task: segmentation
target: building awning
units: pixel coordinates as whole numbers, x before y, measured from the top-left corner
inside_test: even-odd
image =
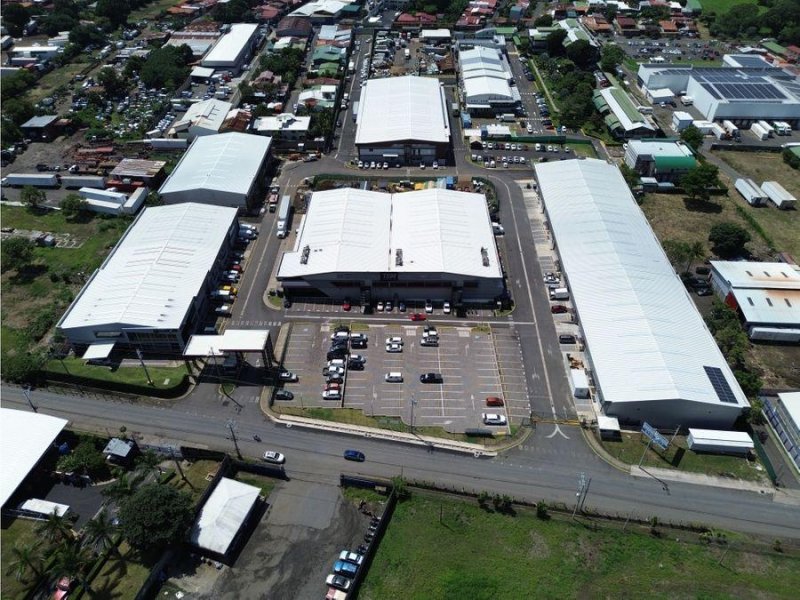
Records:
[[[617,417],[610,417],[603,415],[598,415],[597,419],[598,423],[598,429],[601,431],[607,431],[620,432],[620,426]]]
[[[208,67],[198,67],[200,66],[194,68],[191,72],[191,77],[196,78],[210,78],[214,73],[215,69]]]
[[[220,335],[192,335],[184,351],[184,357],[200,357],[223,356],[225,352],[263,352],[267,347],[269,340],[269,330],[233,330],[229,329]]]
[[[94,360],[107,358],[112,352],[116,342],[105,342],[90,345],[83,356],[83,360]]]

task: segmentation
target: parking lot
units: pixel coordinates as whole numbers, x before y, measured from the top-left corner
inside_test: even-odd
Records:
[[[290,337],[284,359],[284,368],[296,374],[300,380],[284,387],[295,395],[292,401],[280,403],[302,407],[351,408],[361,410],[368,416],[400,418],[406,425],[440,427],[452,433],[460,433],[470,429],[487,429],[482,420],[482,412],[495,413],[508,417],[511,421],[528,417],[530,412],[518,341],[511,330],[504,328],[494,332],[486,326],[474,328],[463,326],[437,325],[439,346],[421,346],[425,324],[399,323],[384,324],[353,323],[351,330],[368,335],[368,347],[350,350],[365,358],[364,370],[348,369],[342,385],[343,399],[323,400],[322,392],[325,387],[324,369],[332,330],[332,324],[295,323]],[[403,351],[390,353],[385,347],[386,338],[400,337]],[[419,376],[426,373],[441,373],[442,383],[422,383]],[[506,406],[486,407],[486,397],[503,397]],[[388,373],[401,373],[402,382],[386,382]],[[491,426],[494,433],[508,433],[508,426]]]

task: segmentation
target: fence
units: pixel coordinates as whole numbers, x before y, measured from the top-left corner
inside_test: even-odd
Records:
[[[758,456],[765,468],[769,477],[773,484],[777,484],[777,474],[764,448],[757,435],[751,435],[754,445],[755,450]]]

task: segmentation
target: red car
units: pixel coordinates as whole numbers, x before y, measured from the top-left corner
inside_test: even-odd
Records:
[[[342,304],[342,310],[348,312],[351,310],[351,304],[349,300],[344,300]]]
[[[426,319],[426,315],[421,313],[412,313],[409,318],[413,321],[425,321]]]
[[[486,405],[492,407],[500,407],[504,406],[504,402],[502,398],[496,397],[487,397],[486,400]]]
[[[230,270],[232,270],[240,272],[242,271],[242,268],[240,264],[233,264],[230,266]]]
[[[60,579],[57,584],[52,596],[52,600],[66,600],[67,597],[72,589],[75,581],[70,578],[65,576]]]
[[[568,308],[566,306],[558,304],[554,304],[556,305],[551,305],[551,313],[555,314],[566,313],[568,312]]]

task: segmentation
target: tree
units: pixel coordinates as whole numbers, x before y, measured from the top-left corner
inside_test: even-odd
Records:
[[[748,398],[756,398],[763,385],[761,378],[755,373],[743,370],[735,370],[734,375],[742,390]],[[750,422],[754,424],[761,424],[763,421],[762,404],[759,400],[758,405],[754,399],[751,403]]]
[[[166,46],[152,51],[141,68],[140,75],[144,83],[151,88],[157,88],[166,87],[173,90],[188,77],[190,71],[187,65],[192,61],[192,50],[185,44],[178,47]]]
[[[4,380],[16,383],[33,383],[38,379],[39,373],[45,361],[44,354],[37,352],[19,352],[15,353],[3,353],[0,363],[0,372]]]
[[[704,135],[698,128],[693,125],[690,125],[682,131],[680,135],[681,140],[685,142],[694,152],[697,152],[703,143]]]
[[[127,90],[127,83],[120,75],[117,70],[111,67],[105,67],[98,72],[97,77],[98,83],[103,86],[108,96],[113,97],[117,97],[124,94]]]
[[[742,255],[746,253],[745,244],[751,240],[749,232],[737,224],[730,222],[723,222],[715,225],[711,228],[708,240],[713,244],[714,252],[722,258],[734,258]]]
[[[116,527],[108,517],[106,511],[102,510],[95,518],[87,522],[84,528],[88,543],[97,554],[100,554],[110,548],[115,554],[119,554],[119,550],[114,543],[113,537]]]
[[[74,539],[74,534],[70,522],[65,516],[54,513],[48,515],[47,520],[40,523],[36,529],[36,533],[51,542],[58,543],[62,541]]]
[[[566,48],[566,56],[571,60],[581,69],[585,70],[594,66],[598,58],[598,52],[596,47],[586,40],[579,39],[569,44]]]
[[[33,249],[33,243],[24,238],[18,237],[12,237],[3,241],[1,246],[2,252],[0,255],[0,270],[4,271],[13,270],[20,271],[30,264],[34,256]]]
[[[621,163],[620,170],[626,182],[631,189],[637,188],[641,184],[641,180],[639,174],[625,163]]]
[[[551,56],[564,56],[565,51],[563,43],[567,36],[566,30],[559,29],[547,35],[547,53]]]
[[[546,14],[539,17],[533,22],[536,27],[548,27],[552,26],[553,22],[553,18],[550,14]]]
[[[681,187],[689,198],[693,200],[698,200],[706,202],[710,201],[710,191],[713,189],[723,187],[718,176],[718,167],[707,163],[702,163],[682,176],[679,181]]]
[[[601,55],[600,66],[603,71],[611,72],[615,71],[616,67],[624,61],[625,54],[622,48],[616,44],[605,44],[601,51]]]
[[[105,43],[107,37],[100,28],[93,24],[78,24],[69,32],[69,41],[83,51],[86,46],[93,45],[99,46]]]
[[[23,29],[30,19],[31,14],[31,9],[16,3],[9,3],[3,7],[3,24],[7,27],[9,34],[15,37],[19,37],[23,34]]]
[[[78,580],[81,586],[84,590],[88,590],[88,583],[86,577],[86,570],[93,561],[93,559],[88,548],[82,547],[79,541],[74,541],[60,547],[55,555],[55,559],[52,565],[53,572],[60,576],[64,576]]]
[[[44,191],[29,185],[25,185],[22,189],[20,196],[21,201],[31,209],[35,209],[47,199]]]
[[[68,220],[74,219],[76,217],[80,214],[88,210],[88,205],[87,201],[77,194],[73,193],[70,193],[61,201],[59,205],[63,213]]]
[[[101,493],[105,496],[119,503],[126,498],[132,496],[140,482],[143,480],[142,473],[137,473],[133,478],[126,472],[121,472],[112,483],[104,487]]]
[[[70,472],[74,471],[79,473],[88,475],[93,478],[98,478],[108,474],[108,465],[102,453],[95,446],[93,440],[83,440],[74,448],[70,454],[59,457],[57,464],[57,468],[61,471]]]
[[[686,241],[668,239],[663,241],[662,246],[670,261],[676,271],[690,261],[691,247]]]
[[[11,549],[12,559],[6,572],[7,575],[13,573],[14,577],[17,581],[24,581],[29,571],[33,572],[34,576],[38,579],[42,574],[42,562],[40,550],[40,546],[33,544],[16,546]]]
[[[98,0],[95,11],[96,16],[107,18],[113,27],[115,29],[121,25],[125,24],[130,13],[130,3],[126,0]]]
[[[142,550],[160,548],[181,541],[187,532],[192,520],[192,501],[190,496],[168,485],[150,484],[141,487],[130,497],[122,501],[119,512],[122,533],[131,545]]]
[[[15,124],[20,125],[35,115],[35,109],[32,103],[28,100],[24,98],[11,98],[3,101],[2,109],[5,115],[12,120]]]

